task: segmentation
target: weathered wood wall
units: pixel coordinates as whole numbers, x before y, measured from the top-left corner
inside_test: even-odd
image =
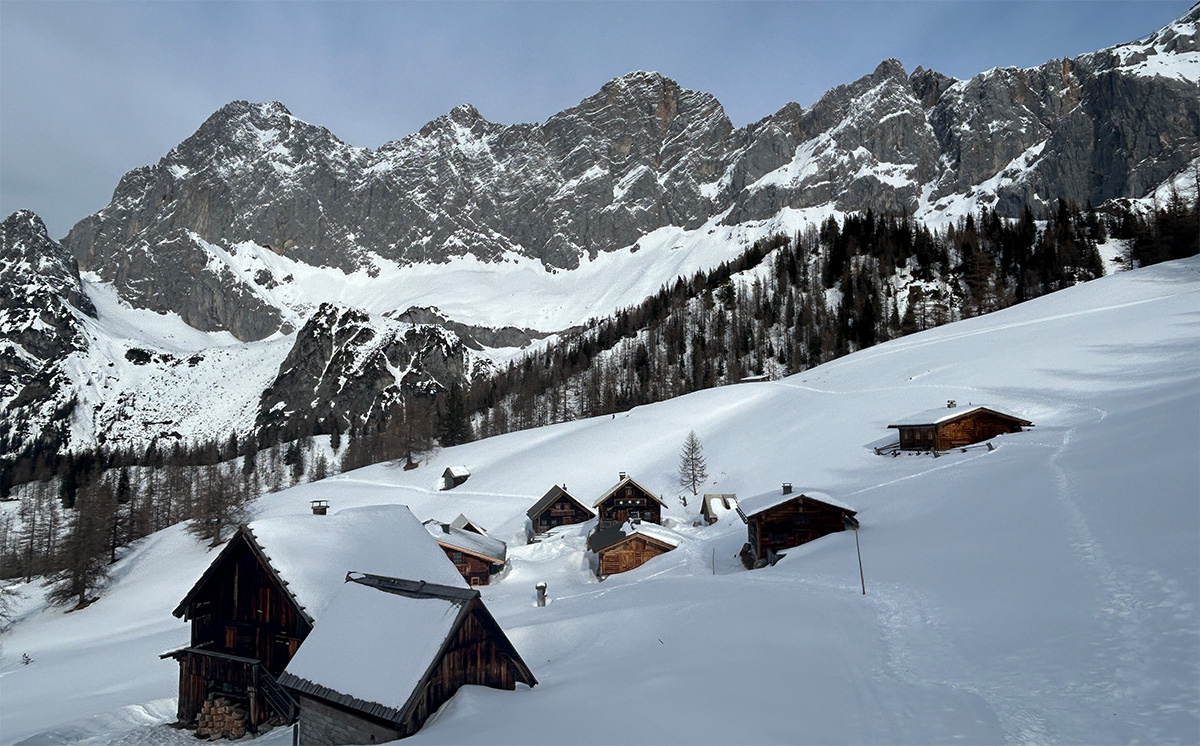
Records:
[[[649,560],[671,550],[658,543],[651,542],[640,536],[636,536],[599,552],[599,572],[603,576],[626,572],[640,566]]]
[[[443,550],[469,585],[489,585],[493,564],[494,564],[475,556],[447,546],[442,546]]]
[[[539,533],[558,526],[582,523],[593,516],[570,499],[560,498],[545,509],[537,516],[534,522],[535,528]]]
[[[845,530],[844,522],[845,510],[800,496],[757,514],[750,516],[748,524],[749,541],[756,559],[766,559],[769,548],[777,551],[796,546],[832,533]]]
[[[640,489],[633,485],[626,485],[597,506],[601,521],[619,523],[623,523],[631,518],[631,513],[636,513],[636,517],[642,520],[657,524],[661,524],[661,506],[656,499],[648,495]]]

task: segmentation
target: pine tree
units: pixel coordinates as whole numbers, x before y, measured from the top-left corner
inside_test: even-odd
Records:
[[[694,430],[691,430],[686,438],[680,455],[679,470],[679,482],[682,487],[690,489],[694,495],[698,494],[698,487],[707,480],[706,460],[703,454],[702,445]]]

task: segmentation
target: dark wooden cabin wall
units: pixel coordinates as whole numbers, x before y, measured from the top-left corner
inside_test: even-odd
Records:
[[[750,537],[757,559],[766,558],[768,549],[780,550],[796,546],[832,533],[844,530],[844,510],[806,499],[801,497],[781,504],[751,517],[750,526]]]
[[[653,558],[671,550],[665,548],[660,545],[650,542],[639,536],[635,537],[618,545],[600,552],[600,574],[605,576],[629,571],[638,567]]]

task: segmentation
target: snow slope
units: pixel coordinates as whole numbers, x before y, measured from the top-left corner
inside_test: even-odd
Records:
[[[483,597],[541,683],[512,693],[467,686],[409,743],[1193,743],[1200,740],[1200,316],[1200,258],[1110,276],[996,313],[883,344],[781,381],[714,389],[617,415],[522,432],[444,450],[413,472],[385,463],[271,495],[256,504],[258,517],[304,513],[310,499],[329,499],[333,511],[381,503],[407,503],[418,518],[449,521],[461,512],[510,544],[510,565]],[[100,601],[75,614],[43,609],[38,588],[29,586],[23,617],[4,637],[0,671],[0,744],[186,743],[191,735],[169,729],[178,671],[156,655],[187,640],[187,627],[169,614],[212,557],[176,527],[143,539],[115,566],[113,583]],[[704,443],[711,478],[704,491],[756,495],[789,481],[857,508],[867,595],[860,593],[854,536],[839,533],[790,551],[777,566],[748,573],[736,559],[746,529],[732,512],[710,527],[692,527],[700,500],[681,503],[675,477],[678,449],[691,428]],[[583,526],[567,527],[538,544],[521,546],[526,509],[556,482],[587,503],[612,484],[620,470],[665,497],[682,546],[631,572],[598,582],[588,573]],[[888,423],[948,400],[993,406],[1034,421],[1034,429],[997,438],[996,449],[882,458],[865,446],[889,435]],[[471,480],[449,493],[435,489],[442,469],[459,463],[471,468]],[[548,582],[551,603],[536,607],[534,583]],[[275,733],[263,742],[286,745],[291,734]]]

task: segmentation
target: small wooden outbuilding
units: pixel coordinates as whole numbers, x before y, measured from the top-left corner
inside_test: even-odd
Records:
[[[749,568],[776,564],[782,550],[801,545],[826,535],[845,530],[846,526],[857,527],[856,511],[835,501],[827,495],[813,492],[793,494],[790,484],[785,484],[782,490],[746,499],[736,510],[747,525],[748,540],[742,551],[743,562]]]
[[[500,572],[506,564],[506,542],[473,531],[434,521],[426,521],[426,528],[470,586],[489,585],[491,576]]]
[[[513,690],[518,682],[533,688],[538,682],[484,604],[478,590],[352,572],[326,614],[279,680],[299,702],[299,742],[307,746],[338,746],[349,743],[379,743],[410,736],[465,684]]]
[[[487,536],[487,531],[481,526],[468,519],[465,515],[460,513],[450,524],[452,527],[461,529],[483,535]]]
[[[1033,423],[1022,418],[983,406],[957,407],[952,400],[947,407],[929,410],[912,415],[887,427],[899,430],[899,446],[900,450],[942,451],[982,442],[1001,434],[1021,432],[1023,427],[1031,427]]]
[[[623,525],[599,527],[588,537],[588,548],[597,555],[596,573],[601,579],[610,575],[629,571],[660,555],[679,547],[680,539],[674,533],[656,524],[638,523],[628,523]]]
[[[563,487],[555,485],[527,511],[527,516],[530,520],[533,533],[539,534],[558,526],[582,523],[594,517],[593,511],[575,498]]]
[[[444,491],[452,489],[464,483],[471,476],[470,472],[466,466],[452,466],[446,468],[441,478],[441,485],[440,489]]]
[[[733,511],[737,506],[737,494],[704,494],[702,497],[700,513],[704,522],[709,525],[716,523],[720,515],[726,512]]]
[[[662,509],[667,507],[665,502],[621,471],[618,483],[602,495],[594,504],[601,525],[620,525],[628,521],[639,521],[662,524]]]

